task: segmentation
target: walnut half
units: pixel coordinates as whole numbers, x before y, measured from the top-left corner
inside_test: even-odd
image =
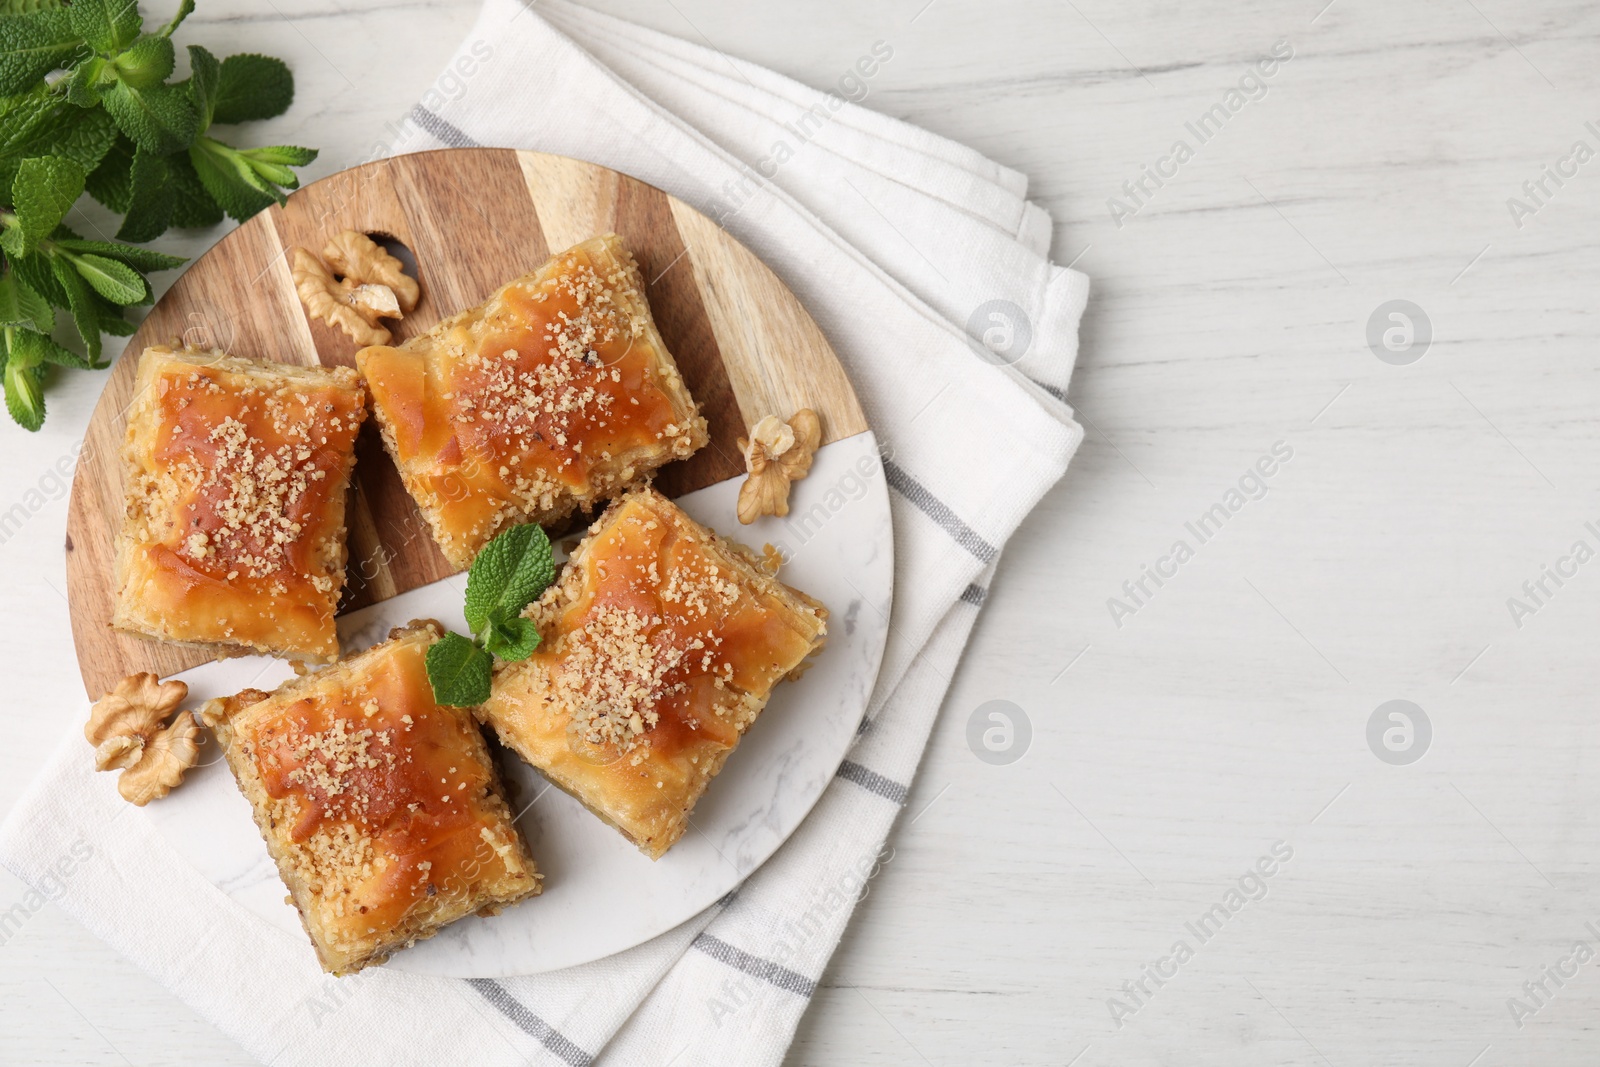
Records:
[[[177,681],[162,683],[155,674],[144,673],[128,676],[93,706],[84,734],[95,750],[95,768],[100,771],[121,770],[117,787],[123,798],[139,806],[164,796],[182,781],[183,775],[197,761],[200,727],[189,713],[180,711],[167,723],[189,691],[185,683]]]
[[[416,307],[421,295],[417,281],[405,274],[403,264],[364,234],[349,229],[336,235],[323,247],[321,260],[303,248],[293,248],[291,274],[299,297],[309,316],[341,329],[356,342],[365,346],[386,344],[392,336],[388,329],[379,325],[379,319],[401,319]]]
[[[739,439],[749,475],[740,490],[737,507],[738,520],[743,524],[750,524],[763,515],[787,516],[790,483],[808,475],[821,436],[820,419],[813,410],[806,408],[798,411],[786,422],[769,415],[758,421],[751,431],[751,439]]]

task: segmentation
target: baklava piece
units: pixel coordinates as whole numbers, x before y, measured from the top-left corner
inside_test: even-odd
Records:
[[[827,610],[821,603],[775,579],[775,553],[765,558],[702,527],[655,490],[641,489],[616,500],[592,526],[554,585],[524,613],[538,624],[542,644],[527,661],[497,665],[491,697],[479,712],[508,746],[655,859],[683,836],[693,807],[783,678],[794,676],[825,639]]]
[[[494,293],[487,301],[396,347],[367,347],[356,358],[370,392],[385,443],[448,560],[463,568],[502,527],[530,521],[548,526],[642,481],[664,463],[687,457],[708,441],[706,427],[654,323],[637,266],[617,235],[611,234],[579,244]]]
[[[204,647],[219,654],[263,653],[316,662],[331,661],[339,652],[334,616],[345,578],[345,496],[352,472],[356,434],[366,414],[359,378],[351,368],[305,367],[226,356],[219,352],[151,347],[141,357],[123,452],[127,475],[125,516],[117,549],[114,628],[136,635]]]
[[[340,975],[354,973],[472,913],[487,915],[540,892],[540,877],[515,826],[479,726],[468,711],[435,704],[426,671],[425,652],[444,631],[429,620],[393,631],[389,640],[337,665],[291,680],[272,694],[251,690],[206,704],[202,717],[213,728],[325,970]]]

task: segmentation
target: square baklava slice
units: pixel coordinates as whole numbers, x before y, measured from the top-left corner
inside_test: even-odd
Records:
[[[591,527],[555,584],[524,613],[538,624],[542,644],[528,660],[497,665],[490,698],[479,712],[506,745],[656,859],[683,835],[693,807],[783,679],[797,675],[806,658],[824,643],[827,611],[821,603],[776,579],[776,553],[764,557],[701,526],[658,492],[641,488],[615,501]]]
[[[372,346],[356,354],[388,449],[448,560],[463,568],[502,527],[531,521],[547,526],[643,480],[664,463],[688,456],[708,441],[706,426],[653,320],[636,263],[615,233],[582,242],[496,292],[487,301],[396,347]]]
[[[199,646],[222,654],[256,652],[318,662],[338,656],[335,616],[345,573],[345,509],[358,429],[365,417],[365,395],[353,369],[308,367],[226,356],[219,352],[151,347],[141,357],[123,452],[126,471],[126,509],[116,558],[114,628],[136,635]]]
[[[213,728],[325,970],[335,974],[352,974],[470,914],[490,914],[540,892],[541,879],[516,827],[480,728],[469,711],[435,704],[425,666],[426,651],[444,632],[438,623],[426,620],[392,632],[388,641],[330,667],[291,680],[271,694],[253,690],[207,703],[201,717]]]

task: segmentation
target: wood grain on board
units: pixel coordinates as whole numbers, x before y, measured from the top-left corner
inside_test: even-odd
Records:
[[[113,368],[90,424],[74,482],[67,529],[67,578],[75,645],[86,690],[95,699],[128,673],[147,670],[165,676],[206,661],[208,654],[111,631],[115,537],[123,519],[124,476],[120,452],[139,354],[148,345],[174,342],[220,347],[234,354],[302,364],[353,365],[357,346],[342,333],[304,315],[290,277],[287,251],[299,245],[317,253],[330,235],[350,228],[399,242],[415,256],[422,297],[416,310],[392,329],[400,342],[483,300],[500,285],[540,265],[553,253],[608,230],[618,232],[639,262],[657,324],[710,426],[711,443],[690,459],[662,470],[656,484],[674,497],[744,473],[735,441],[761,416],[812,407],[822,416],[825,443],[862,433],[867,424],[842,367],[819,329],[781,281],[715,223],[661,191],[603,167],[560,157],[498,149],[446,149],[371,163],[320,180],[237,228],[188,268],[154,307]],[[369,422],[361,437],[348,518],[350,555],[344,611],[385,599],[452,574]]]

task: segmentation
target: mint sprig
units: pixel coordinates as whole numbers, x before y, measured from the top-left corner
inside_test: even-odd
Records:
[[[171,36],[194,9],[194,0],[182,0],[172,20],[148,33],[134,0],[0,0],[0,329],[0,373],[7,410],[25,429],[37,429],[43,421],[43,362],[76,365],[38,356],[42,348],[22,334],[51,337],[59,311],[67,314],[88,356],[77,363],[100,368],[103,333],[127,337],[134,329],[125,309],[149,302],[153,294],[145,274],[174,267],[185,261],[119,243],[152,241],[171,227],[214,226],[227,214],[241,221],[287,196],[300,182],[293,169],[315,160],[316,151],[288,145],[239,150],[212,135],[213,126],[273,118],[286,112],[294,97],[293,77],[285,64],[271,57],[245,53],[220,60],[200,46],[188,46],[191,75],[172,82],[178,56]],[[125,217],[114,241],[85,241],[62,224],[69,210],[84,192]]]
[[[467,708],[484,703],[490,696],[493,659],[515,662],[527,659],[537,648],[541,639],[534,621],[521,616],[524,608],[539,597],[554,579],[555,571],[550,541],[541,526],[530,524],[506,529],[481,550],[469,570],[464,613],[474,636],[470,639],[451,631],[429,649],[425,662],[436,703]]]

